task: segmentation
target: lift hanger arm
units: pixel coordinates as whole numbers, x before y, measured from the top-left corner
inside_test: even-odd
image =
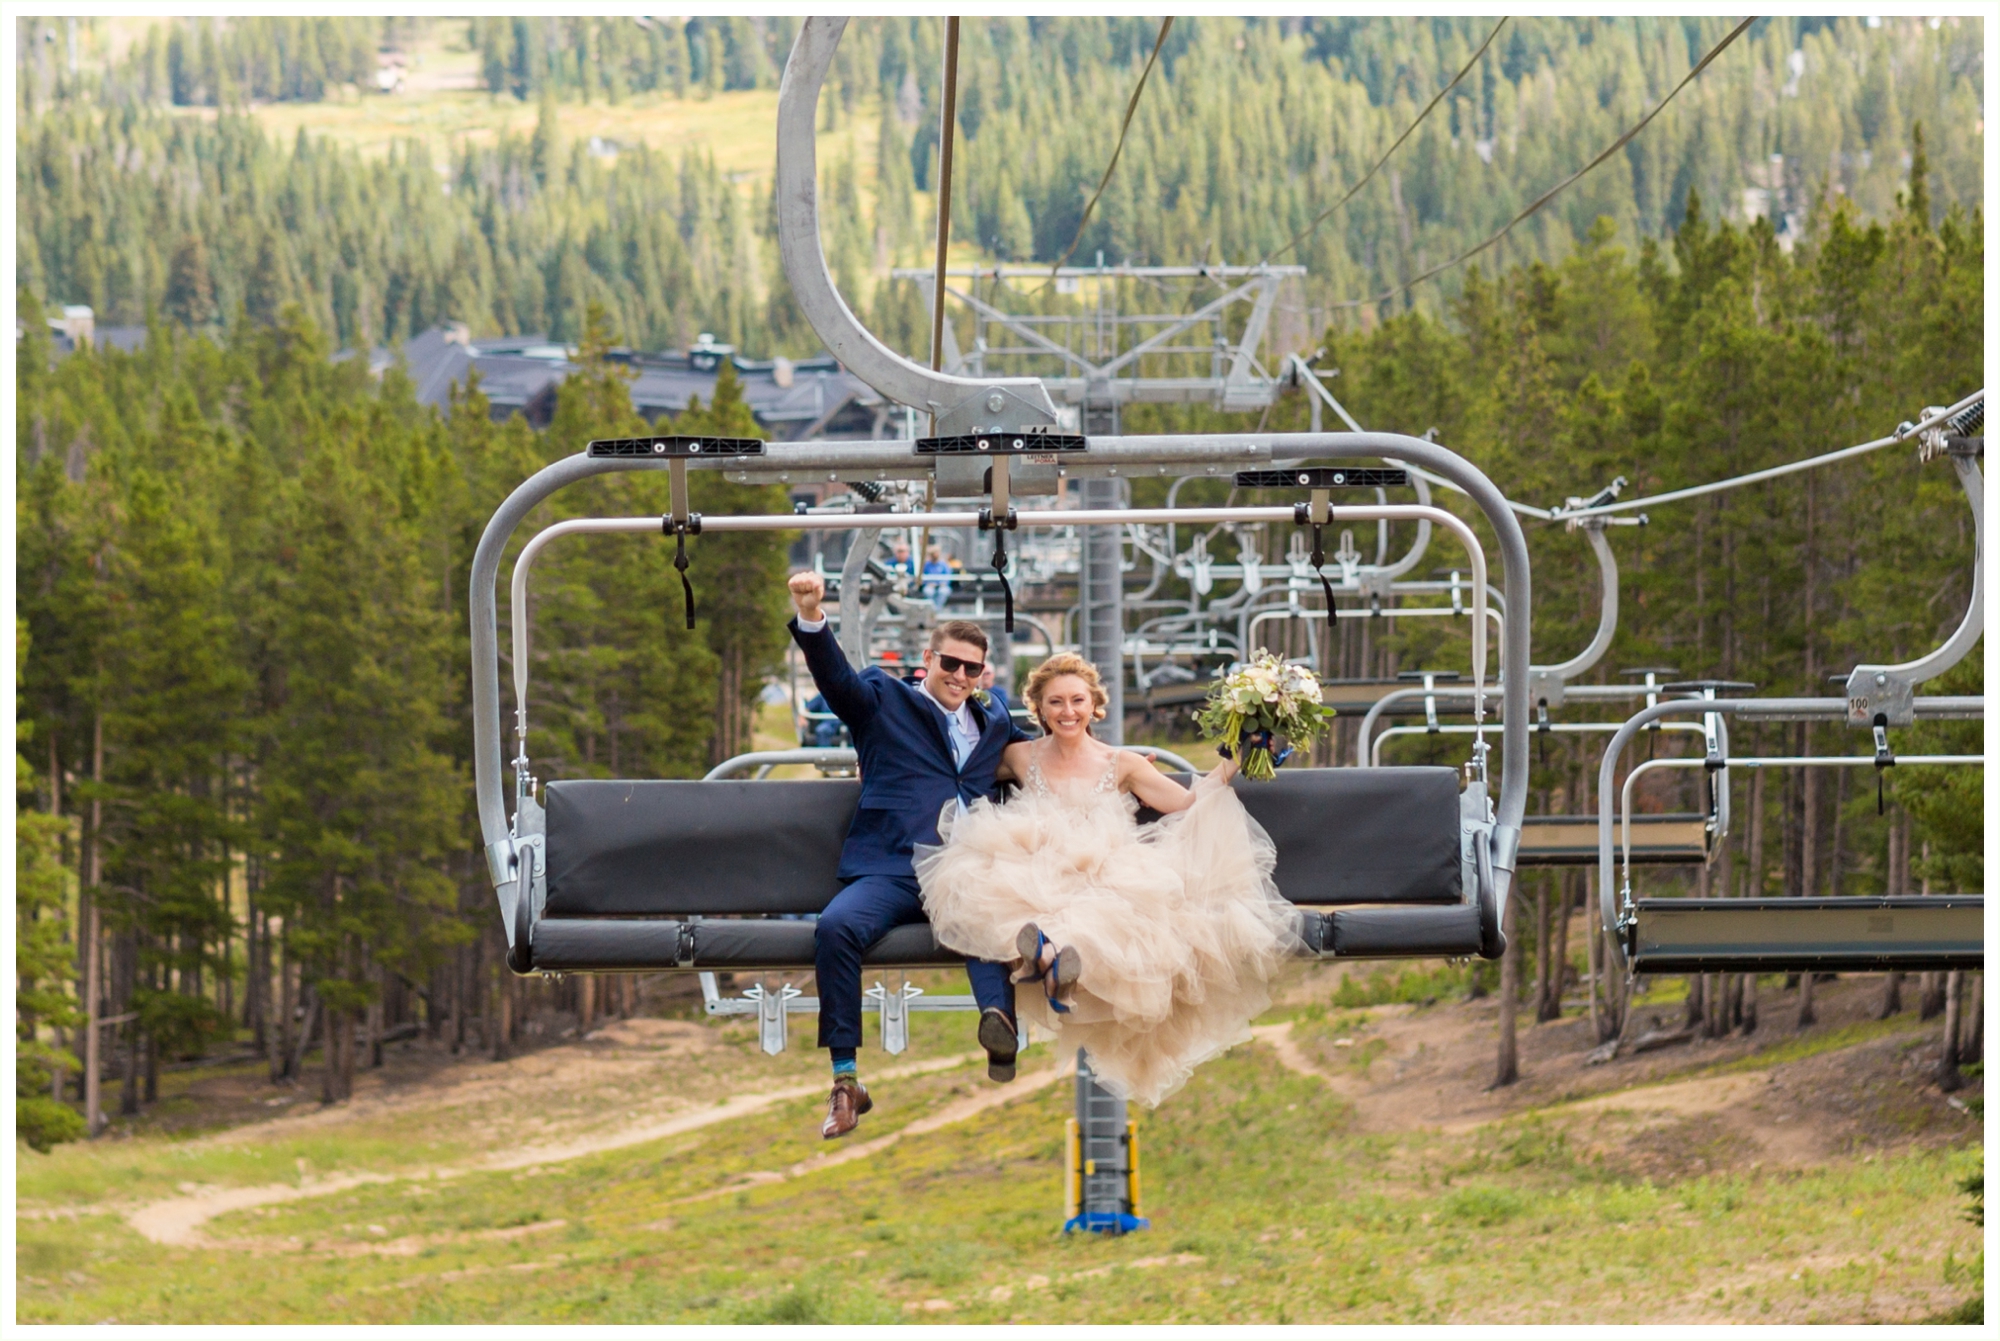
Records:
[[[1040,380],[1031,378],[966,378],[934,371],[891,350],[863,327],[831,282],[820,235],[817,208],[816,133],[820,90],[848,20],[815,16],[804,21],[786,65],[779,95],[775,184],[777,221],[781,258],[793,293],[810,325],[847,370],[890,399],[940,417],[982,393],[1003,392],[1019,398],[1032,411],[1047,411],[1044,422],[1055,423],[1054,406]]]

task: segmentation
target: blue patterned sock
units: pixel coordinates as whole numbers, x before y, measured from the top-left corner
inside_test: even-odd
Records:
[[[847,1048],[830,1049],[833,1076],[837,1080],[842,1077],[858,1078],[858,1070],[856,1058],[856,1050]]]

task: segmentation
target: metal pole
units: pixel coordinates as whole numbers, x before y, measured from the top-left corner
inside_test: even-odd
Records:
[[[1095,1082],[1086,1050],[1077,1050],[1075,1111],[1079,1141],[1077,1178],[1081,1181],[1077,1216],[1065,1225],[1066,1232],[1081,1229],[1120,1234],[1148,1226],[1137,1215],[1131,1188],[1131,1171],[1126,1103]]]
[[[1109,696],[1105,720],[1097,727],[1097,737],[1111,744],[1123,744],[1123,648],[1122,528],[1106,525],[1084,527],[1081,582],[1083,605],[1081,628],[1082,655],[1099,669]],[[1087,479],[1079,482],[1083,507],[1088,510],[1119,509],[1123,504],[1124,481],[1117,479]]]

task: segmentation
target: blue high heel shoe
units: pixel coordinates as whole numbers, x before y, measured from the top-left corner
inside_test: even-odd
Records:
[[[1016,982],[1041,982],[1050,1008],[1059,1014],[1068,1013],[1069,1007],[1061,998],[1068,995],[1080,976],[1080,955],[1074,946],[1061,947],[1047,966],[1042,967],[1042,952],[1052,944],[1035,923],[1024,924],[1017,936],[1016,949],[1027,971]]]

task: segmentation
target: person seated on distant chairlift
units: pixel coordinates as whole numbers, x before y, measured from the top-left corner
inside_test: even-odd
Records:
[[[930,549],[923,570],[924,584],[922,590],[924,597],[942,610],[950,599],[950,584],[949,579],[952,569],[946,561],[942,547],[933,545]]]

